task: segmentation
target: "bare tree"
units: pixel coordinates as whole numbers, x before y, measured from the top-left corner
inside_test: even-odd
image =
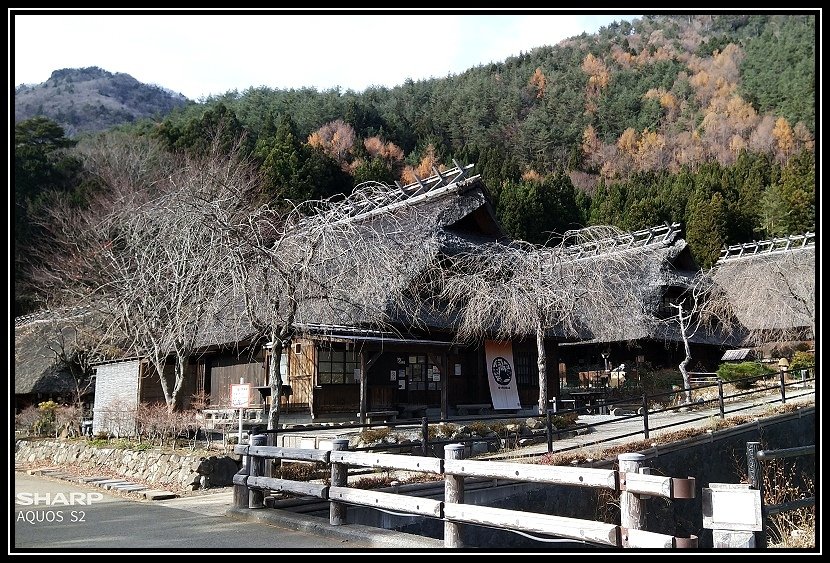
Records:
[[[638,282],[645,255],[638,249],[628,249],[619,243],[624,234],[612,227],[590,227],[565,233],[559,245],[548,247],[517,241],[506,244],[492,243],[450,258],[450,267],[439,271],[442,299],[459,312],[458,339],[467,339],[485,336],[507,339],[517,336],[535,335],[538,355],[539,385],[538,408],[541,415],[547,409],[547,364],[544,344],[546,336],[553,335],[560,339],[582,337],[595,338],[612,337],[622,333],[631,325],[648,322]]]
[[[74,389],[74,404],[79,407],[83,407],[83,398],[92,392],[94,386],[93,365],[116,354],[118,350],[108,344],[102,336],[105,332],[100,320],[85,312],[77,310],[66,315],[62,315],[48,319],[49,329],[44,335],[45,343],[55,355],[56,362],[67,370],[72,378]]]
[[[725,329],[722,333],[727,335],[731,317],[731,309],[725,309],[719,313],[710,308],[708,300],[713,294],[714,288],[710,274],[706,272],[698,272],[695,278],[689,285],[683,296],[669,306],[676,309],[676,314],[666,319],[666,323],[675,325],[678,330],[684,345],[685,354],[678,366],[683,381],[684,395],[684,402],[688,404],[692,402],[690,378],[687,367],[692,358],[690,342],[700,330],[709,330],[718,327]]]
[[[419,239],[401,227],[403,221],[411,222],[418,211],[402,202],[400,189],[375,183],[358,186],[348,198],[308,201],[294,207],[281,202],[281,207],[263,205],[251,213],[235,214],[219,201],[213,207],[212,222],[225,233],[223,251],[231,261],[235,293],[244,303],[246,321],[268,341],[271,350],[268,379],[272,399],[268,417],[268,429],[277,429],[280,414],[280,394],[282,386],[281,355],[303,323],[320,323],[392,326],[394,312],[409,308],[412,303],[405,298],[414,272],[423,269],[436,254],[437,243],[433,234]],[[419,223],[427,222],[429,218],[418,218]]]
[[[224,196],[240,184],[245,185],[248,179],[246,164],[233,155],[226,157],[216,153],[199,160],[181,158],[173,169],[163,167],[164,177],[152,172],[157,161],[145,152],[109,151],[109,159],[95,160],[100,179],[113,189],[101,192],[88,208],[81,210],[55,210],[48,223],[52,253],[38,277],[44,291],[95,311],[109,326],[108,340],[119,344],[132,354],[148,358],[158,374],[168,407],[171,411],[182,407],[186,360],[199,346],[203,327],[215,318],[220,296],[231,284],[217,229],[207,227],[204,217],[205,203],[220,198],[229,205],[245,206],[245,199],[231,200]],[[173,381],[168,380],[164,368],[171,354],[176,358]]]

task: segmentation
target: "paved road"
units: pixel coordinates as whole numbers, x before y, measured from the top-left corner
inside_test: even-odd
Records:
[[[110,495],[100,489],[16,472],[14,480],[15,495],[14,518],[9,545],[10,553],[28,553],[40,550],[94,552],[98,551],[163,550],[194,552],[256,549],[266,551],[294,552],[325,551],[366,548],[371,545],[352,539],[343,539],[285,529],[258,522],[243,522],[222,515],[230,505],[227,493],[154,502],[141,502]],[[33,500],[35,492],[41,495],[38,505],[23,505],[18,503]],[[48,493],[50,505],[42,496]]]

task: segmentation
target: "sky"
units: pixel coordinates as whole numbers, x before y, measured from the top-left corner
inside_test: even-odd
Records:
[[[553,11],[488,13],[483,10],[453,13],[425,11],[354,13],[268,11],[254,14],[243,11],[191,12],[150,11],[130,13],[84,11],[19,13],[9,9],[11,81],[16,85],[43,83],[54,70],[95,66],[110,72],[128,73],[140,82],[161,86],[196,101],[233,91],[264,86],[276,89],[311,87],[321,91],[336,88],[360,92],[371,86],[393,87],[407,81],[453,76],[477,65],[501,61],[540,46],[551,45],[584,32],[591,34],[613,21],[631,21],[639,15],[589,11],[575,12]]]

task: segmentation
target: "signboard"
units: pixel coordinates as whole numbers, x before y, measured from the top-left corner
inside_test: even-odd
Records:
[[[486,366],[489,386],[494,409],[520,409],[521,405],[518,395],[512,349],[512,343],[508,341],[496,341],[486,340],[485,345]]]
[[[231,408],[247,408],[249,405],[249,399],[251,388],[251,384],[231,384],[230,389]]]
[[[762,519],[762,509],[760,491],[756,489],[751,489],[748,484],[733,484],[711,483],[708,488],[704,487],[702,491],[703,519],[703,527],[707,529],[742,531],[759,531],[763,530]]]

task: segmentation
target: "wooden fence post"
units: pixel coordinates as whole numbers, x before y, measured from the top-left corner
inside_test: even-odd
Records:
[[[248,508],[249,500],[249,495],[247,485],[234,484],[233,497],[233,506],[237,509],[243,509]],[[243,463],[241,468],[237,475],[245,475],[247,480],[247,476],[250,475],[250,461],[251,457],[249,455],[245,455],[243,459]]]
[[[348,468],[347,464],[331,461],[331,486],[338,486],[343,487],[347,486]],[[342,525],[346,523],[346,504],[340,502],[330,501],[330,525]],[[332,441],[332,451],[338,451],[347,450],[349,441],[347,439],[336,439]]]
[[[426,416],[422,418],[422,453],[424,457],[428,456],[429,441],[428,428],[428,420]]]
[[[643,395],[643,421],[644,429],[643,431],[644,435],[644,439],[649,439],[649,429],[648,414],[649,412],[648,397],[645,392]]]
[[[623,547],[627,547],[628,539],[627,530],[631,529],[642,530],[645,524],[645,501],[636,494],[623,490],[620,495],[621,524],[623,537],[622,542]],[[639,473],[644,464],[645,455],[637,453],[625,453],[618,456],[619,466],[620,473]]]
[[[720,419],[725,419],[724,399],[723,382],[719,377],[717,384],[718,383],[719,412]]]
[[[781,400],[782,404],[786,403],[785,384],[785,372],[782,368],[779,372],[780,386]]]
[[[265,476],[265,458],[256,456],[249,456],[249,476]],[[248,500],[249,508],[264,508],[264,491],[260,489],[249,489],[249,496]],[[265,446],[268,436],[261,434],[250,437],[250,446]]]
[[[464,477],[455,475],[445,474],[445,489],[444,502],[460,504],[464,502]],[[461,524],[456,523],[445,520],[444,525],[444,548],[458,548],[463,547],[460,536],[461,528]],[[444,448],[444,460],[450,459],[455,460],[462,459],[464,454],[464,444],[447,444]]]
[[[547,408],[546,413],[546,430],[547,448],[547,452],[550,453],[553,451],[553,436],[552,419],[551,410]]]
[[[747,474],[750,487],[759,491],[761,502],[761,510],[762,524],[765,525],[766,521],[763,510],[764,502],[763,477],[762,466],[757,459],[756,455],[761,447],[761,443],[756,441],[746,443],[747,469]],[[755,533],[753,539],[747,546],[761,548],[766,547],[766,535],[764,530]]]

